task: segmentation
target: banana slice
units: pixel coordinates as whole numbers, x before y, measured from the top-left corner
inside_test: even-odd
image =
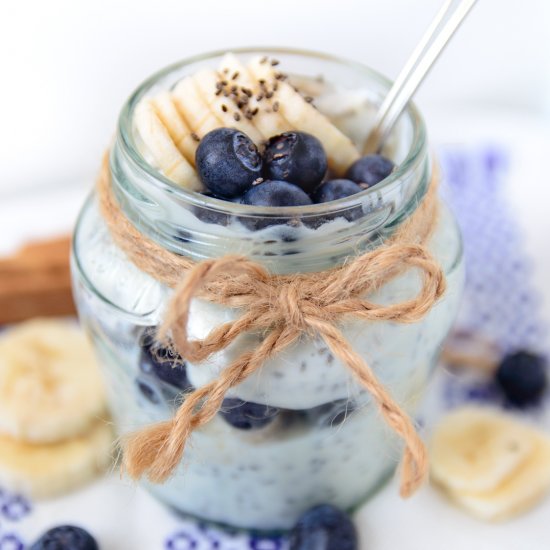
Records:
[[[6,436],[0,436],[0,485],[14,492],[20,492],[32,498],[44,498],[56,496],[75,488],[89,481],[108,468],[111,461],[113,446],[113,434],[111,429],[105,422],[96,422],[86,434],[65,441],[47,444],[32,444],[21,442]]]
[[[536,447],[530,457],[520,465],[515,473],[496,488],[485,493],[451,493],[451,497],[462,507],[480,519],[488,521],[502,521],[523,513],[537,504],[550,490],[550,442],[540,437]]]
[[[360,157],[359,152],[350,139],[333,125],[328,118],[317,110],[300,95],[293,87],[283,80],[277,80],[275,72],[270,63],[261,58],[256,58],[248,66],[250,71],[258,81],[264,81],[271,91],[276,81],[278,88],[274,91],[273,100],[273,105],[277,104],[278,111],[285,120],[294,128],[311,134],[318,138],[324,146],[328,159],[329,166],[337,176],[343,175],[352,163]]]
[[[0,432],[20,440],[36,443],[50,443],[76,436],[86,431],[106,410],[104,389],[99,370],[91,347],[82,331],[66,321],[38,319],[26,322],[4,333],[0,340]]]
[[[528,460],[536,448],[537,440],[532,431],[504,415],[480,407],[464,407],[449,414],[437,427],[432,439],[430,452],[432,480],[453,492],[480,493],[495,490],[515,473],[519,467]]]
[[[328,93],[332,93],[335,91],[333,86],[324,81],[322,77],[313,78],[313,77],[293,74],[288,76],[288,82],[294,87],[298,88],[303,95],[315,98],[315,99]]]
[[[218,71],[220,78],[228,80],[229,83],[233,82],[240,87],[244,87],[252,91],[252,95],[249,97],[247,107],[254,114],[251,121],[261,134],[265,140],[282,133],[293,129],[291,125],[276,111],[272,108],[273,99],[265,97],[265,93],[262,89],[258,81],[233,53],[228,53],[223,58]]]
[[[195,166],[195,153],[199,140],[192,136],[193,132],[187,125],[184,119],[180,114],[174,104],[171,92],[164,91],[151,98],[151,102],[157,115],[161,122],[165,127],[176,146],[184,156],[191,166]]]
[[[254,143],[259,144],[263,141],[263,136],[258,130],[236,107],[230,99],[219,92],[218,83],[220,82],[220,78],[216,71],[205,69],[199,71],[194,75],[193,79],[201,93],[204,100],[212,112],[221,121],[222,126],[235,128],[248,135]],[[237,88],[238,84],[231,84]]]
[[[188,127],[200,138],[210,131],[222,126],[221,120],[212,112],[203,98],[192,77],[186,77],[178,82],[171,93],[175,106],[181,117],[185,120]]]
[[[159,117],[150,98],[144,98],[136,107],[134,117],[135,127],[143,143],[153,158],[159,169],[171,180],[185,188],[199,191],[204,188],[193,167],[182,154],[174,142],[168,130]]]

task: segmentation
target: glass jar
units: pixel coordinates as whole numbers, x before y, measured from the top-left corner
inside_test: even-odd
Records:
[[[153,494],[179,511],[223,524],[259,530],[287,530],[308,507],[325,502],[351,510],[370,496],[391,474],[400,458],[402,446],[396,435],[387,427],[370,396],[318,338],[304,337],[228,393],[223,409],[213,421],[193,434],[177,472],[164,484],[145,483]],[[328,204],[289,208],[260,208],[223,201],[182,189],[168,180],[144,159],[132,122],[134,108],[141,98],[167,88],[200,68],[218,66],[221,52],[175,64],[151,77],[130,98],[123,108],[109,159],[113,191],[125,216],[143,233],[167,249],[198,261],[231,253],[244,254],[276,273],[304,273],[337,267],[348,258],[381,246],[414,211],[425,193],[431,178],[432,164],[428,152],[424,124],[413,104],[407,108],[384,151],[398,166],[382,183],[357,195]],[[81,320],[90,334],[104,368],[114,420],[120,435],[169,418],[184,397],[187,380],[196,388],[213,379],[234,357],[260,342],[263,335],[249,332],[202,364],[186,364],[186,383],[162,380],[150,369],[144,341],[161,320],[172,291],[133,265],[113,242],[93,194],[84,206],[75,231],[73,255],[74,288]],[[463,280],[462,248],[459,233],[451,213],[443,206],[428,247],[446,273],[447,292],[423,319],[415,323],[348,321],[341,327],[346,338],[367,361],[379,379],[406,411],[413,416],[441,345],[456,314]],[[367,136],[374,111],[391,84],[377,73],[357,64],[316,54],[286,51],[260,52],[277,57],[286,72],[313,86],[324,81],[336,84],[322,101],[334,121],[358,142]],[[193,301],[189,325],[190,338],[204,338],[212,328],[235,317],[239,312],[197,299]],[[378,303],[400,302],[414,296],[420,289],[419,273],[409,270],[381,287],[368,298]],[[254,420],[245,427],[234,421],[244,410]],[[245,61],[257,52],[244,50],[236,53]]]

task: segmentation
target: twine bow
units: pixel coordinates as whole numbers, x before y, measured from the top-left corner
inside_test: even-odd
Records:
[[[428,462],[425,448],[411,420],[377,379],[368,364],[352,347],[338,327],[348,318],[372,321],[416,322],[424,316],[445,291],[445,279],[441,268],[423,244],[432,231],[437,214],[438,202],[434,183],[415,213],[385,245],[355,258],[342,267],[321,272],[295,275],[272,275],[262,266],[245,257],[227,256],[198,263],[169,252],[141,234],[121,213],[112,192],[108,165],[105,160],[98,184],[101,210],[115,241],[138,267],[175,290],[158,333],[159,341],[173,345],[183,358],[197,364],[227,347],[242,333],[252,330],[263,334],[264,338],[258,346],[243,353],[224,369],[216,379],[190,393],[170,420],[146,427],[128,437],[125,445],[124,464],[130,476],[137,479],[144,475],[154,482],[163,482],[172,474],[182,458],[187,440],[193,431],[209,422],[219,410],[227,391],[255,372],[269,359],[304,336],[321,338],[335,357],[352,372],[358,382],[369,391],[388,425],[406,442],[401,473],[401,496],[410,496],[426,477]],[[236,319],[214,328],[203,340],[189,340],[187,329],[191,301],[196,298],[206,299],[242,312]],[[396,276],[411,268],[417,269],[421,275],[421,289],[415,297],[397,304],[381,305],[364,298]]]

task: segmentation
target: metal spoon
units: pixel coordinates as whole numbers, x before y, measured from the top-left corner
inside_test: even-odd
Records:
[[[447,0],[440,10],[409,58],[380,107],[377,113],[374,126],[367,138],[364,149],[365,154],[379,152],[403,110],[428,72],[477,0]]]

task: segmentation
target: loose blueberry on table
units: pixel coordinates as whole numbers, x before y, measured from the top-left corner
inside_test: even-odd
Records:
[[[229,128],[218,128],[205,135],[196,150],[196,164],[198,175],[207,189],[206,194],[221,199],[259,207],[288,207],[327,203],[351,196],[377,184],[389,175],[395,169],[392,161],[380,155],[368,155],[357,160],[349,169],[345,179],[324,179],[327,175],[327,156],[320,141],[316,137],[304,132],[288,132],[269,138],[262,155],[250,138],[242,132]],[[272,225],[294,223],[298,220],[274,216],[261,218],[241,216],[238,220],[251,230],[259,230]],[[362,216],[362,209],[358,207],[350,211],[318,217],[305,224],[314,229],[340,215],[352,222]],[[217,223],[217,216],[206,216],[205,223]],[[226,225],[229,218],[220,216],[220,225]]]
[[[98,545],[94,538],[85,530],[79,527],[68,525],[54,527],[42,535],[28,550],[98,550]]]
[[[502,390],[509,403],[519,407],[525,406],[539,402],[546,389],[548,383],[547,376],[547,362],[543,356],[525,351],[518,351],[504,357],[496,372],[496,379],[497,383]]]
[[[347,515],[337,508],[327,504],[314,507],[306,512],[299,520],[290,533],[289,546],[290,550],[358,550],[358,539],[356,530],[351,520]]]

